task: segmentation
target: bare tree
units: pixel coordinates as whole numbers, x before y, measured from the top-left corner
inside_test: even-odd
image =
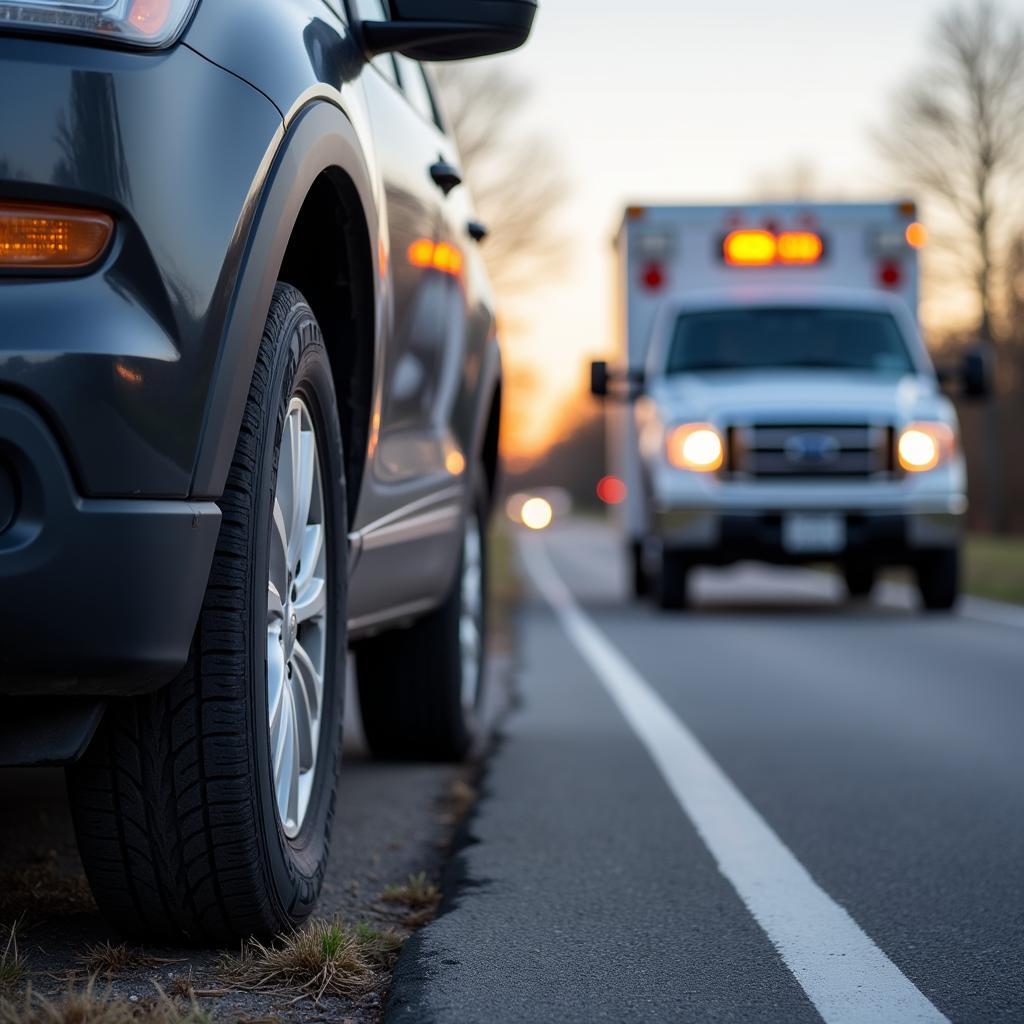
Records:
[[[523,82],[497,64],[486,63],[470,65],[448,64],[434,67],[446,116],[457,142],[465,174],[480,216],[490,233],[482,250],[497,291],[502,296],[514,294],[553,274],[567,256],[567,236],[560,228],[556,217],[569,191],[555,149],[547,138],[527,125],[524,115],[529,93]]]
[[[939,19],[934,33],[931,63],[910,80],[894,105],[890,125],[881,140],[885,153],[910,187],[931,203],[955,228],[948,237],[937,236],[953,251],[977,303],[979,341],[995,366],[998,340],[1007,322],[1001,275],[1007,270],[1011,233],[1018,211],[1024,175],[1024,20],[1008,14],[988,0],[953,7]],[[1007,520],[997,403],[994,395],[989,404],[986,433],[989,458],[989,513],[994,529],[1004,531]]]

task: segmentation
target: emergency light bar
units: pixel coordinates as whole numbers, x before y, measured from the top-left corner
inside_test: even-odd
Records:
[[[823,238],[816,233],[808,231],[790,231],[777,233],[765,230],[736,230],[727,235],[723,241],[722,250],[724,260],[727,265],[737,267],[796,266],[812,266],[820,263],[824,257],[825,245]]]

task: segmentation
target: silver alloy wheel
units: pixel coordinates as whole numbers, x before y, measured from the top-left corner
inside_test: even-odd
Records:
[[[326,661],[328,572],[325,506],[316,435],[309,409],[301,398],[293,396],[286,415],[281,443],[269,557],[267,636],[267,700],[271,754],[278,812],[286,836],[295,838],[301,829],[314,787],[321,727]]]
[[[462,704],[464,709],[471,712],[475,709],[479,694],[482,670],[481,657],[483,642],[483,618],[484,604],[483,581],[483,555],[479,519],[471,511],[467,518],[463,547],[459,633],[462,675]]]

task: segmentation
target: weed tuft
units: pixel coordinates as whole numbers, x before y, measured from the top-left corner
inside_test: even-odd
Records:
[[[3,951],[0,955],[0,995],[14,989],[24,978],[26,971],[26,967],[24,959],[19,952],[17,941],[17,934],[20,921],[16,921],[6,929],[7,933]]]
[[[335,919],[313,921],[295,932],[281,936],[268,946],[254,939],[244,945],[239,956],[226,958],[222,963],[223,971],[233,983],[244,989],[266,989],[294,993],[296,1000],[310,998],[318,1003],[324,996],[359,997],[372,990],[382,969],[388,966],[402,941],[401,936],[375,929],[365,923],[353,926]]]
[[[108,941],[100,944],[91,946],[79,958],[79,963],[92,975],[102,974],[108,977],[131,969],[150,968],[181,962],[176,960],[153,957],[146,954],[125,944],[114,945]]]
[[[402,919],[403,924],[411,928],[419,927],[433,919],[440,904],[441,894],[438,886],[429,880],[425,871],[409,876],[406,882],[400,885],[388,885],[381,895],[382,900],[387,903],[405,906],[409,912]]]

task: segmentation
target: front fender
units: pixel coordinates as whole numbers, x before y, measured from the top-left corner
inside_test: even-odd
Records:
[[[377,270],[379,228],[369,170],[353,124],[337,106],[317,100],[303,108],[276,140],[265,162],[269,167],[252,222],[242,267],[222,336],[219,355],[207,402],[200,445],[193,480],[192,495],[218,498],[223,492],[240,427],[265,320],[287,247],[303,203],[317,178],[325,172],[342,173],[350,181],[361,204],[368,231],[375,281],[379,281]]]

